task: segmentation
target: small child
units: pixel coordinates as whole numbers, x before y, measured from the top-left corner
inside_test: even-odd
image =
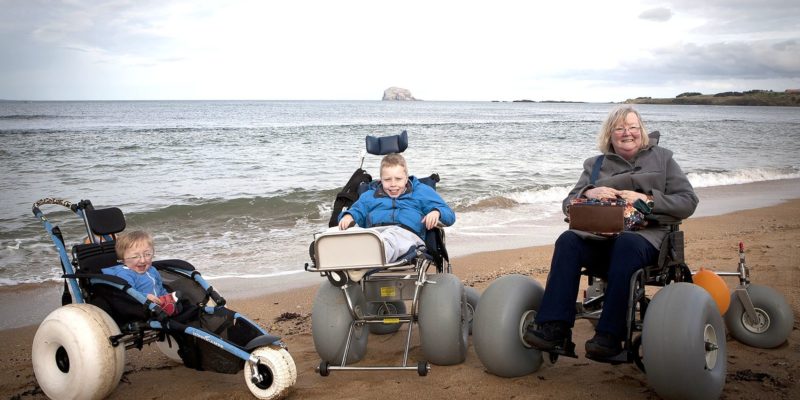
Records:
[[[103,274],[113,275],[121,278],[128,282],[134,289],[146,295],[147,299],[158,305],[169,315],[176,314],[176,293],[167,293],[163,285],[163,281],[157,269],[151,266],[154,254],[153,239],[149,233],[142,231],[134,231],[129,233],[120,235],[116,240],[115,249],[116,254],[122,264],[102,269]]]
[[[434,228],[440,222],[446,226],[452,225],[455,221],[455,213],[438,194],[434,189],[423,183],[413,176],[409,176],[406,161],[402,155],[394,153],[385,155],[381,162],[380,175],[380,186],[363,193],[350,209],[343,211],[339,217],[339,229],[346,230],[355,223],[363,228],[377,227],[385,246],[385,262],[394,262],[404,255],[413,247],[424,245],[423,239],[426,231]]]

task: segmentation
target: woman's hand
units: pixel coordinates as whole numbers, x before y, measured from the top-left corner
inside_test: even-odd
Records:
[[[622,192],[610,187],[595,187],[584,192],[584,196],[588,198],[599,199],[613,199],[617,197]]]
[[[623,191],[618,191],[618,195],[624,199],[627,203],[632,204],[637,200],[641,199],[643,201],[647,201],[647,195],[638,192],[627,190],[621,190]]]
[[[422,223],[423,221],[425,225],[428,230],[432,229],[438,225],[440,217],[440,213],[438,210],[434,210],[430,212],[423,218]]]
[[[345,230],[352,226],[354,223],[354,218],[349,214],[345,214],[341,219],[338,226],[340,230]]]

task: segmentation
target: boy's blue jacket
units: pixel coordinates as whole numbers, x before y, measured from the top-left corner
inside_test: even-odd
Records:
[[[122,278],[126,281],[136,290],[145,295],[149,294],[153,294],[158,297],[167,294],[166,290],[163,286],[163,282],[159,273],[155,267],[149,266],[145,271],[145,273],[141,274],[129,268],[122,264],[102,269],[103,274],[113,275]]]
[[[434,210],[438,210],[440,214],[440,222],[447,226],[452,225],[455,221],[455,214],[433,188],[421,182],[415,176],[410,176],[405,193],[394,199],[387,195],[379,183],[376,188],[372,188],[363,193],[350,209],[340,212],[339,221],[346,214],[350,214],[358,226],[366,228],[385,225],[399,225],[405,227],[424,239],[426,229],[422,221],[425,215]]]

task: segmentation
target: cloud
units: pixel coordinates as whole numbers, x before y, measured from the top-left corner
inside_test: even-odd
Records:
[[[666,8],[654,8],[645,11],[640,14],[638,18],[645,20],[649,20],[659,22],[664,22],[670,20],[673,14],[671,10]]]

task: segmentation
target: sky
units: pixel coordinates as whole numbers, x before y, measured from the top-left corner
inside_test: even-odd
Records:
[[[617,102],[636,97],[672,97],[685,92],[713,93],[759,89],[779,91],[800,87],[800,0],[636,0],[604,1],[414,0],[394,1],[302,0],[280,1],[256,0],[83,0],[0,0],[0,99],[25,100],[379,100],[386,88],[394,86],[409,89],[415,98],[434,101],[547,100],[602,102]]]

